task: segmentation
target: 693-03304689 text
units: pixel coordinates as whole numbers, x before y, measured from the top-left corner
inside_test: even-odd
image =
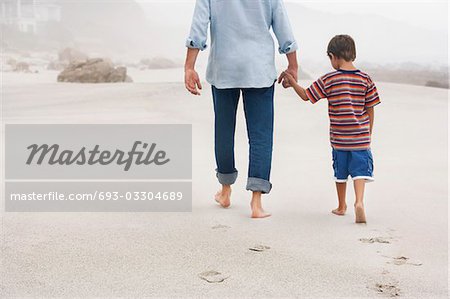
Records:
[[[183,200],[183,191],[159,191],[155,192],[151,191],[130,191],[126,192],[110,191],[95,191],[95,192],[83,193],[69,193],[52,191],[45,193],[32,192],[30,193],[14,193],[10,194],[10,200],[35,200],[40,201],[44,200],[55,201],[63,201],[67,200],[72,201],[74,200],[79,201],[93,201],[97,200],[102,201],[115,201],[119,200],[136,201],[154,201],[178,201]]]

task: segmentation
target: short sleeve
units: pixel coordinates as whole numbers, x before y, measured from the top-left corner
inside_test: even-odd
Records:
[[[192,23],[189,36],[186,41],[186,47],[191,48],[196,48],[202,50],[207,49],[207,41],[208,27],[210,20],[210,0],[197,0],[196,3]]]
[[[327,96],[326,88],[323,76],[316,81],[309,87],[306,90],[306,94],[308,98],[313,104],[320,100],[320,99],[328,97]]]
[[[373,81],[369,78],[368,83],[368,85],[365,97],[365,106],[366,108],[370,108],[375,106],[381,103],[377,89]]]

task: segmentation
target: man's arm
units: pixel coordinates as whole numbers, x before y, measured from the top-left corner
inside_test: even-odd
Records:
[[[185,85],[186,89],[194,95],[200,95],[199,89],[200,90],[202,90],[202,86],[198,74],[195,70],[195,65],[199,51],[199,49],[197,48],[188,48],[186,56],[185,67]]]
[[[272,4],[272,28],[275,35],[278,41],[279,46],[278,50],[280,54],[286,54],[288,62],[288,67],[285,71],[289,73],[297,80],[298,78],[298,66],[296,52],[298,48],[289,20],[286,9],[282,0],[271,0]],[[290,87],[289,83],[283,80],[285,76],[281,75],[278,79],[278,83],[283,82],[283,87]]]
[[[296,81],[298,78],[298,65],[296,51],[292,52],[287,54],[286,55],[288,62],[288,67],[287,69],[288,71],[294,78]]]
[[[366,108],[366,110],[368,114],[370,121],[370,134],[372,134],[374,122],[374,107],[369,107],[371,108]]]
[[[298,65],[296,51],[290,53],[286,54],[286,55],[288,62],[288,68],[284,71],[286,72],[281,73],[278,79],[278,83],[284,82],[283,83],[283,87],[286,88],[291,87],[290,82],[286,80],[282,80],[285,78],[285,73],[289,73],[294,79],[296,83],[298,79]]]
[[[195,95],[200,95],[199,90],[203,89],[198,75],[195,69],[195,65],[199,51],[206,49],[208,26],[210,22],[210,0],[197,0],[196,3],[190,33],[186,41],[187,52],[185,64],[185,86],[188,91]]]

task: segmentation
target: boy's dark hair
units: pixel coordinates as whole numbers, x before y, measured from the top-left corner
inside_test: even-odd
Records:
[[[331,39],[328,45],[327,51],[328,55],[332,54],[338,58],[341,58],[347,61],[354,61],[356,58],[356,47],[353,38],[348,35],[337,35]]]

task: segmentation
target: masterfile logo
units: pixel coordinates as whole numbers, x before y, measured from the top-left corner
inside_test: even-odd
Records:
[[[6,125],[5,138],[5,212],[173,212],[184,212],[192,210],[192,125],[45,125],[15,125]]]
[[[166,125],[134,124],[118,125],[114,124],[100,125],[58,124],[31,125],[25,124],[7,124],[5,134],[5,150],[5,179],[154,179],[192,179],[192,125]]]
[[[93,165],[95,164],[106,165],[113,163],[124,166],[124,171],[128,171],[133,164],[140,165],[142,164],[147,165],[153,164],[159,166],[167,163],[171,160],[166,157],[166,152],[162,150],[156,150],[156,143],[149,144],[141,141],[135,141],[131,150],[127,152],[117,149],[114,151],[104,150],[100,150],[100,145],[96,144],[93,149],[90,150],[83,146],[79,151],[67,150],[62,149],[58,144],[49,145],[45,144],[39,145],[34,143],[26,148],[30,150],[30,154],[26,164],[30,165],[34,163],[38,165],[45,163],[52,165],[58,164],[61,165],[86,165],[84,164]]]

